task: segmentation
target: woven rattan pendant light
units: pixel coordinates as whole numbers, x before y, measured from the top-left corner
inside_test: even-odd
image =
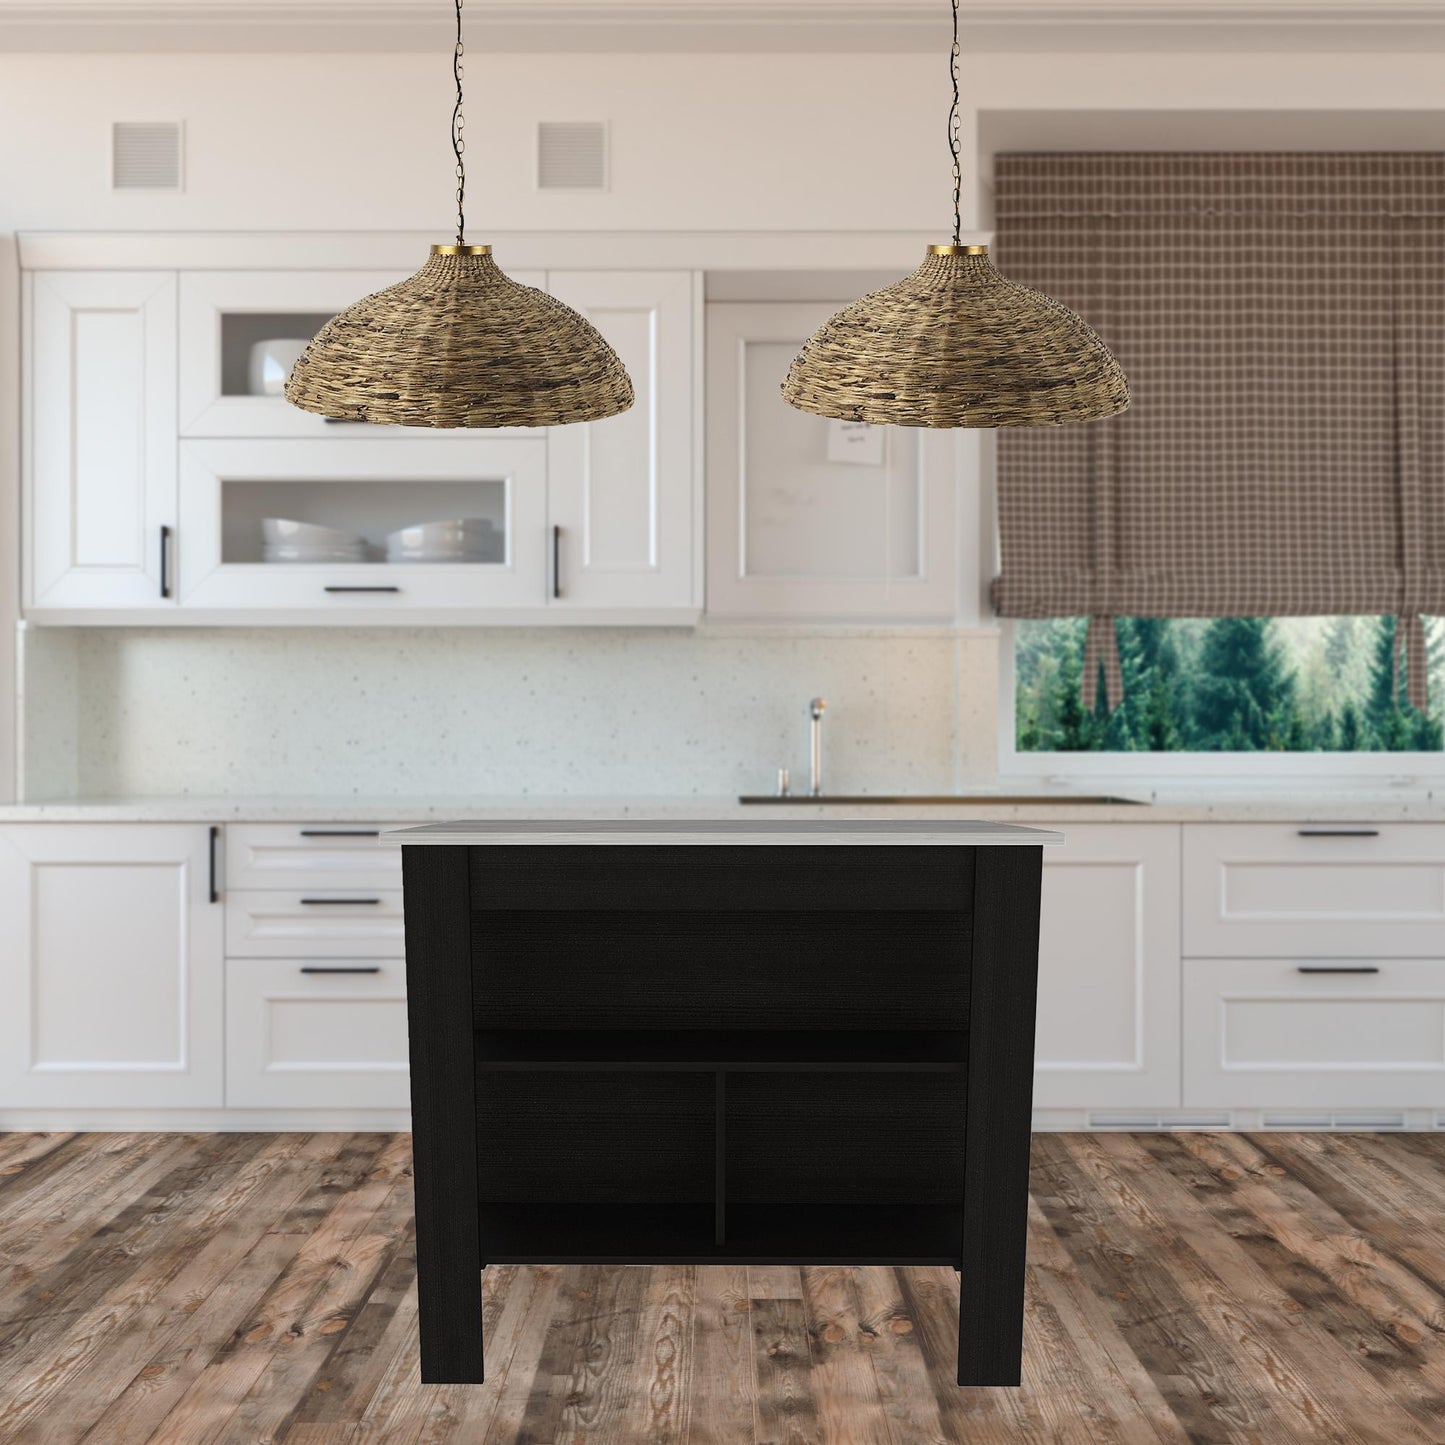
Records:
[[[1104,344],[1079,316],[1042,294],[1004,279],[989,260],[986,247],[961,243],[961,188],[958,0],[952,0],[953,40],[950,62],[953,90],[949,132],[954,181],[954,229],[952,245],[931,246],[922,266],[912,275],[845,308],[822,325],[794,360],[783,386],[783,396],[795,408],[827,417],[878,424],[936,428],[1036,426],[1095,420],[1121,413],[1130,403],[1126,376]]]
[[[457,243],[432,246],[429,262],[410,279],[359,300],[322,327],[298,360],[284,390],[288,400],[301,409],[339,420],[435,428],[536,427],[599,420],[628,410],[635,400],[631,380],[616,353],[584,317],[545,293],[511,280],[493,262],[490,246],[465,244],[462,0],[455,0],[457,29],[453,65],[456,93],[452,132],[457,178]]]

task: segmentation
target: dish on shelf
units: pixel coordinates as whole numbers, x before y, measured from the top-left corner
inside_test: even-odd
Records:
[[[252,345],[249,356],[248,385],[250,393],[257,396],[280,396],[293,366],[308,343],[307,338],[278,338],[259,341]]]
[[[387,560],[391,563],[500,563],[505,560],[505,538],[490,519],[471,518],[416,524],[391,533],[387,539]]]
[[[363,539],[335,528],[283,518],[266,518],[262,520],[263,558],[266,562],[311,563],[362,562],[367,560],[367,549]]]

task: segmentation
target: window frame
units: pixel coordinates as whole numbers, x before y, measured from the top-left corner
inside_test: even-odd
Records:
[[[1016,731],[1016,622],[993,613],[988,597],[988,580],[997,575],[1000,564],[997,499],[996,432],[982,433],[978,451],[970,460],[976,468],[978,507],[961,506],[961,516],[978,520],[978,538],[964,537],[960,555],[980,557],[979,619],[998,630],[998,703],[997,778],[1003,783],[1046,782],[1066,785],[1115,783],[1123,792],[1145,790],[1154,785],[1224,788],[1243,786],[1261,791],[1280,790],[1280,785],[1309,783],[1336,788],[1350,785],[1408,787],[1445,781],[1445,752],[1126,752],[1025,752],[1018,750]]]

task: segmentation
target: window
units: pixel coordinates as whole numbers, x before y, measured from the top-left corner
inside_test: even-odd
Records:
[[[1017,753],[1289,753],[1441,752],[1445,696],[1445,618],[1426,620],[1432,709],[1428,716],[1412,708],[1397,689],[1393,664],[1396,618],[1344,616],[1309,618],[1118,619],[1118,639],[1125,684],[1124,699],[1112,714],[1083,707],[1081,684],[1086,623],[1083,617],[1019,621],[1015,633],[1015,745]]]

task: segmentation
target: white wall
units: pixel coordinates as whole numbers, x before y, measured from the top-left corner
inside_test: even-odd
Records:
[[[835,783],[860,788],[943,788],[993,767],[995,646],[987,637],[962,642],[605,634],[183,634],[90,634],[76,646],[83,667],[75,746],[32,749],[31,786],[104,791],[348,791],[355,785],[396,790],[725,792],[767,784],[779,760],[801,765],[799,708],[812,689],[838,693]],[[943,55],[482,55],[468,56],[472,237],[492,230],[936,230],[942,239],[949,219]],[[422,230],[448,237],[452,202],[448,54],[0,56],[0,264],[14,230]],[[1412,54],[990,54],[964,60],[967,226],[989,221],[977,143],[1009,134],[1008,114],[1027,111],[1030,145],[1088,145],[1091,113],[1108,112],[1111,143],[1171,145],[1170,113],[1180,115],[1177,144],[1210,145],[1208,113],[1255,112],[1258,143],[1270,144],[1272,115],[1288,145],[1301,144],[1292,112],[1330,112],[1329,146],[1386,134],[1394,144],[1445,147],[1445,58],[1435,51]],[[532,185],[533,128],[539,119],[604,119],[612,124],[612,190],[600,196],[540,196]],[[171,118],[186,122],[186,190],[180,195],[113,194],[107,186],[110,121]],[[0,284],[0,428],[14,429],[14,286]],[[15,515],[14,434],[0,436],[0,516]],[[43,683],[25,704],[31,727],[63,702]],[[0,566],[0,628],[13,601],[13,569]]]

